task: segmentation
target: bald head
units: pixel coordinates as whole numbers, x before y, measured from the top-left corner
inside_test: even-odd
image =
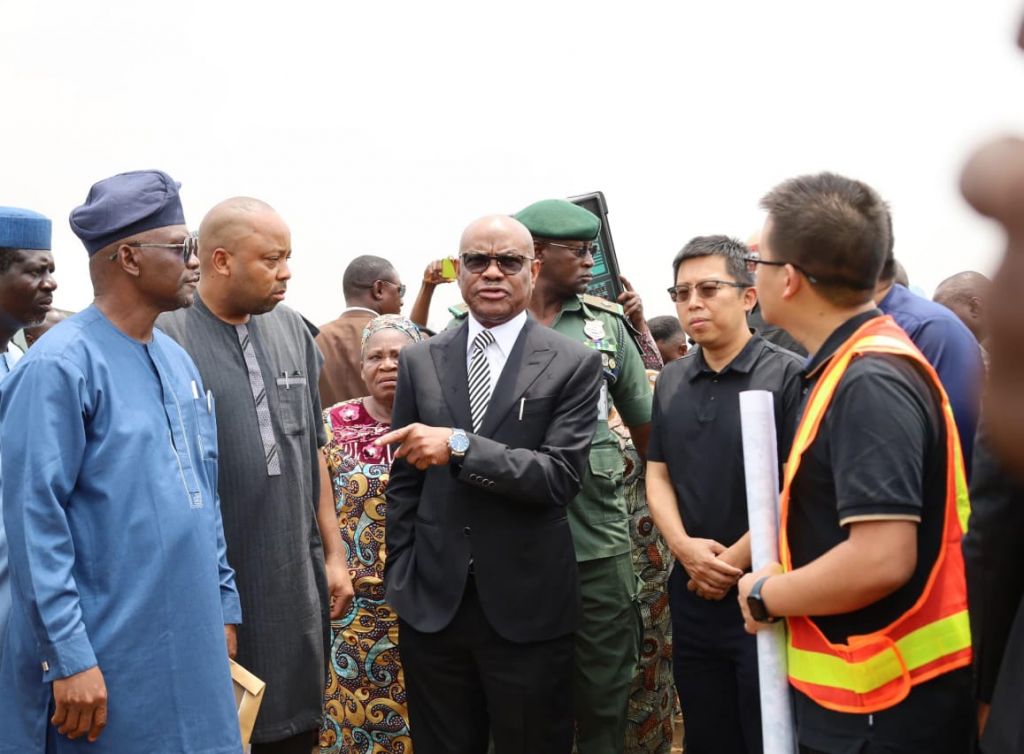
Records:
[[[934,293],[933,300],[953,311],[973,333],[979,342],[983,342],[987,335],[984,318],[985,302],[987,301],[991,283],[987,277],[975,271],[965,271],[956,274],[941,282]]]
[[[235,197],[221,202],[212,208],[203,219],[199,231],[199,253],[202,272],[199,291],[203,301],[223,320],[234,323],[247,321],[248,316],[266,313],[283,300],[290,276],[291,238],[288,226],[273,208],[264,201],[248,197]]]
[[[482,243],[492,243],[496,240],[509,247],[507,250],[517,249],[516,253],[527,256],[533,256],[533,238],[526,226],[511,216],[505,215],[489,215],[478,219],[469,224],[463,232],[460,242],[460,253],[469,250],[477,250]]]
[[[991,282],[986,276],[974,271],[964,271],[949,277],[940,283],[936,289],[933,300],[946,306],[948,301],[953,301],[973,296],[984,297],[987,293]]]
[[[475,319],[487,328],[509,321],[527,308],[540,263],[534,259],[533,239],[530,233],[522,223],[507,215],[491,215],[475,220],[463,231],[460,246],[459,284],[463,298]]]
[[[200,224],[199,233],[201,262],[205,265],[209,262],[210,253],[218,247],[231,248],[240,238],[253,233],[258,222],[269,215],[279,218],[273,208],[264,201],[249,197],[233,197],[217,204],[208,212]]]

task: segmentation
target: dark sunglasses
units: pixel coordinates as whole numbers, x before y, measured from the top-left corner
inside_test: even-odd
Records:
[[[543,245],[550,246],[568,250],[579,259],[593,253],[593,246],[592,242],[582,242],[584,246],[578,247],[544,240]]]
[[[473,274],[480,274],[486,271],[494,261],[505,276],[519,274],[527,260],[533,260],[533,257],[510,253],[491,255],[481,253],[469,252],[460,255],[461,265],[469,272]]]
[[[689,301],[694,289],[701,300],[707,300],[715,297],[720,289],[724,287],[747,288],[751,286],[738,283],[716,280],[701,281],[693,286],[687,284],[674,286],[667,289],[672,301],[678,303],[685,303]]]
[[[134,248],[159,248],[176,250],[181,256],[186,265],[193,254],[198,254],[198,238],[196,234],[191,234],[186,237],[182,243],[173,244],[167,243],[151,243],[127,242],[120,244]],[[115,251],[109,258],[112,261],[116,261],[119,253]]]

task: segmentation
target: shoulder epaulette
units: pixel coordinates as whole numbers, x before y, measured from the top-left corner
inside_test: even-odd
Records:
[[[619,316],[624,317],[623,307],[619,304],[603,298],[589,294],[581,294],[580,297],[584,304]]]
[[[449,313],[454,317],[460,319],[464,318],[469,314],[468,305],[463,302],[459,302],[461,303],[448,307]]]

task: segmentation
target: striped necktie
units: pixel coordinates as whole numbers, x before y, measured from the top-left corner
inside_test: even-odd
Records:
[[[492,387],[489,367],[486,355],[486,348],[496,341],[490,330],[484,329],[474,339],[471,350],[471,358],[468,378],[472,428],[474,434],[479,430],[491,396]]]
[[[268,476],[277,476],[281,474],[279,455],[271,419],[263,376],[250,338],[250,334],[245,324],[237,324],[235,327],[247,369],[250,386],[253,396],[260,433],[265,456]]]

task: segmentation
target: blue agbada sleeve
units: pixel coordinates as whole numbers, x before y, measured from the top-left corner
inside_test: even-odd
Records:
[[[26,609],[36,642],[44,682],[67,677],[98,665],[82,614],[78,587],[72,574],[76,554],[65,509],[80,472],[86,441],[85,416],[91,412],[84,376],[72,365],[60,359],[39,359],[23,365],[6,379],[0,389],[0,441],[4,452],[3,514],[8,540],[13,585]]]
[[[214,463],[206,465],[205,468],[210,477],[209,486],[213,493],[215,513],[217,550],[220,592],[224,624],[242,624],[242,615],[239,596],[237,590],[234,570],[228,563],[226,541],[224,533],[218,484],[217,460],[219,456],[218,437],[214,407],[214,400],[212,394],[206,393],[200,374],[195,370],[194,376],[197,383],[201,388],[201,395],[205,393],[209,408],[208,413],[211,429],[205,441],[210,446]]]
[[[217,491],[218,479],[214,472],[211,487],[214,491],[214,503],[216,511],[216,527],[217,547],[221,602],[225,625],[232,624],[237,625],[242,623],[242,613],[235,578],[235,572],[228,562],[226,542],[221,514],[220,497]],[[213,437],[215,443],[217,434],[214,430]]]

